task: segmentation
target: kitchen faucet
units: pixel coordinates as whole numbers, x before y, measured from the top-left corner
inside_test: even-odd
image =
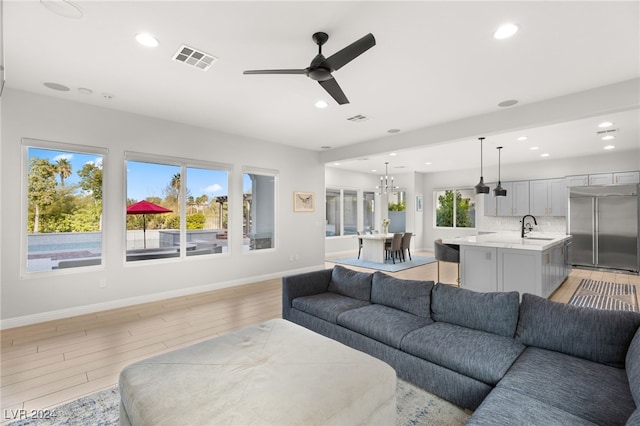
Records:
[[[533,227],[530,222],[525,225],[525,219],[530,216],[533,220],[535,225],[537,225],[537,223],[536,218],[532,215],[528,214],[524,216],[523,217],[521,221],[521,238],[524,238],[526,233],[525,230],[528,230],[528,232],[532,232]]]

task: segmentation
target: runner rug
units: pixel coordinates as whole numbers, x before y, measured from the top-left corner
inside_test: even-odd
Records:
[[[115,387],[81,398],[55,408],[39,412],[40,419],[31,418],[18,420],[6,426],[69,426],[73,425],[84,426],[89,425],[114,426],[119,424],[119,410],[120,398],[118,388]],[[397,385],[397,426],[438,426],[442,425],[461,426],[465,424],[469,417],[463,409],[398,378]],[[7,409],[5,416],[12,413]],[[21,414],[17,409],[15,415]]]
[[[635,285],[600,281],[596,281],[589,279],[583,279],[580,283],[568,303],[577,306],[608,310],[617,310],[639,312],[637,295],[637,291]]]

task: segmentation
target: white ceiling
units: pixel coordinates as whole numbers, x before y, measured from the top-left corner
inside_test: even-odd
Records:
[[[328,145],[336,152],[359,143],[359,155],[340,158],[340,167],[368,172],[382,169],[384,161],[422,172],[477,167],[479,147],[476,137],[433,144],[419,150],[419,139],[393,157],[378,149],[367,152],[365,141],[388,138],[391,153],[395,136],[386,131],[399,128],[401,135],[475,116],[521,108],[547,100],[640,77],[640,1],[489,2],[307,1],[292,2],[204,1],[73,1],[83,13],[81,20],[57,16],[36,0],[4,0],[3,23],[6,87],[152,116],[317,151]],[[532,161],[547,151],[551,158],[601,153],[605,144],[596,134],[598,122],[606,119],[614,122],[616,151],[639,149],[639,101],[590,117],[520,130],[496,132],[485,140],[485,164],[497,163],[496,145],[503,145],[502,164]],[[373,33],[378,44],[333,74],[352,103],[339,107],[316,82],[300,75],[242,75],[245,69],[305,68],[318,51],[310,36],[317,31],[327,32],[330,37],[322,52],[328,56],[368,33]],[[171,59],[183,43],[219,57],[206,73]],[[494,29],[506,22],[515,22],[521,30],[509,40],[493,40]],[[151,32],[161,43],[156,49],[138,45],[133,37],[139,32]],[[43,85],[49,81],[70,87],[68,92],[53,91]],[[519,105],[500,109],[498,102],[517,98]],[[370,118],[358,124],[346,120],[359,113]],[[313,104],[323,98],[330,106],[318,110]],[[41,0],[63,8],[64,0]],[[523,134],[529,138],[523,143],[514,140]],[[78,88],[89,88],[92,94],[79,93]]]

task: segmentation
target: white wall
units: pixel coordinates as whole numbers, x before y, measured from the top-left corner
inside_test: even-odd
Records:
[[[606,172],[640,170],[640,147],[637,151],[605,152],[601,155],[558,160],[547,160],[536,162],[513,165],[503,165],[501,169],[501,180],[505,182],[510,181],[555,178],[571,175],[592,174]],[[434,225],[434,201],[433,194],[434,190],[456,187],[461,188],[473,188],[479,180],[479,165],[477,170],[458,170],[449,172],[422,174],[425,206],[424,211],[424,230],[422,247],[431,250],[435,239],[474,234],[480,229],[491,230],[503,228],[507,230],[517,229],[517,218],[483,218],[484,197],[491,197],[491,195],[477,197],[477,229],[436,229]],[[548,231],[556,231],[562,228],[562,219],[544,219],[539,224]],[[495,170],[484,168],[485,183],[497,180],[497,166]]]
[[[250,282],[254,280],[324,267],[324,164],[320,164],[318,153],[162,120],[66,101],[5,88],[1,101],[1,203],[4,207],[1,219],[1,318],[3,328],[168,297]],[[124,150],[185,158],[199,159],[232,164],[231,186],[230,255],[198,256],[178,261],[124,263],[123,257],[125,242],[125,191]],[[21,138],[28,138],[109,148],[105,162],[104,227],[105,249],[103,254],[104,268],[88,270],[72,269],[20,277],[20,264],[25,262],[25,255],[20,248],[21,230],[27,228],[22,216],[24,202],[22,191],[23,171]],[[242,254],[242,166],[279,170],[277,227],[279,235],[276,249]],[[319,197],[314,213],[293,213],[293,191],[313,192]],[[99,280],[106,280],[107,286],[100,289]]]

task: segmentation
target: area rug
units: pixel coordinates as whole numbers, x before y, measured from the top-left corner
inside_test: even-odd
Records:
[[[435,262],[437,260],[432,257],[412,256],[412,259],[405,262],[396,261],[394,265],[391,260],[388,260],[383,263],[372,262],[363,260],[356,257],[350,257],[326,259],[327,262],[339,264],[359,267],[389,272],[397,272]]]
[[[83,426],[87,425],[104,426],[114,426],[119,424],[119,408],[120,398],[118,388],[115,387],[81,398],[50,410],[49,414],[55,415],[55,418],[45,419],[24,419],[13,422],[6,426]],[[464,425],[469,417],[462,409],[423,390],[398,378],[397,385],[397,426],[433,426],[448,425],[453,426]]]
[[[591,280],[583,278],[568,303],[577,306],[608,310],[617,310],[639,312],[636,287],[634,285]]]

